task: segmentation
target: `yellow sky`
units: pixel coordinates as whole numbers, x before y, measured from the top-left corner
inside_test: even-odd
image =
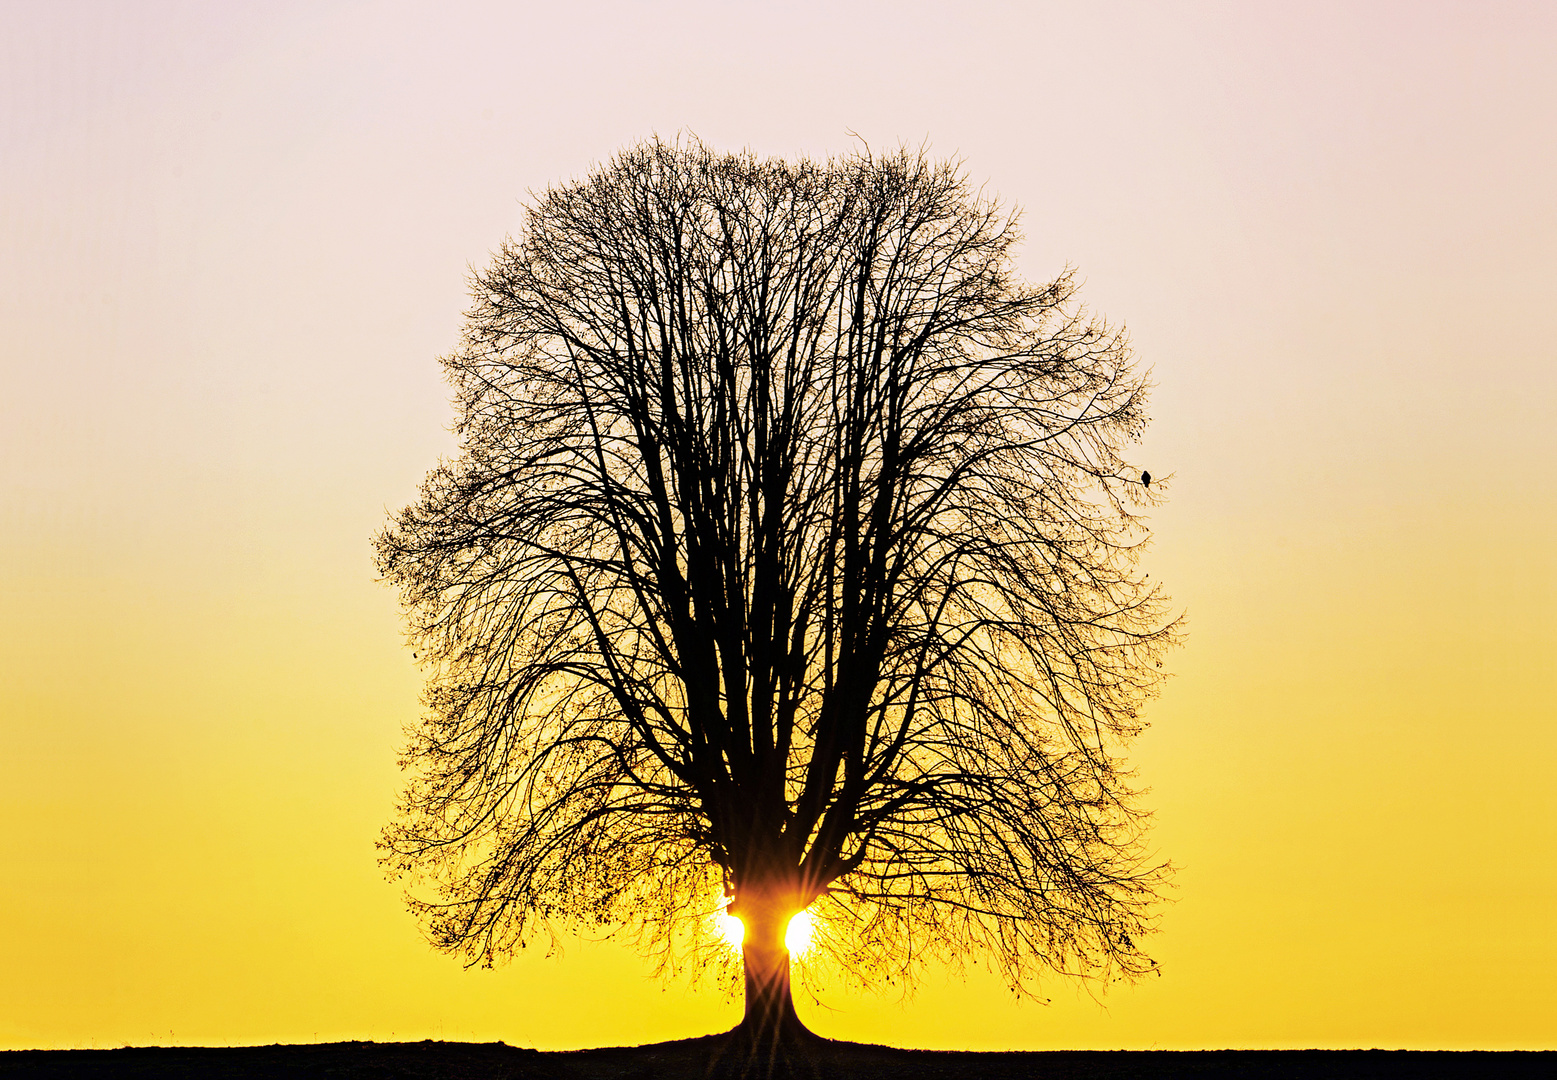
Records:
[[[0,1047],[446,1038],[558,1047],[676,1038],[733,1025],[739,1009],[712,990],[652,982],[631,953],[584,941],[486,973],[428,951],[372,849],[396,793],[399,731],[416,717],[418,682],[390,592],[373,582],[367,538],[451,442],[435,357],[456,341],[466,272],[519,223],[519,199],[653,132],[695,131],[714,146],[792,155],[925,140],[1027,211],[1023,270],[1035,279],[1078,265],[1089,304],[1126,323],[1159,384],[1144,465],[1177,476],[1147,566],[1189,615],[1189,641],[1132,757],[1152,792],[1158,850],[1183,868],[1153,947],[1163,977],[1094,998],[1056,980],[1050,1005],[1018,1004],[982,975],[931,981],[907,1004],[822,990],[801,1014],[821,1034],[905,1045],[966,1048],[1308,1046],[1556,1047],[1557,687],[1557,14],[1549,4],[728,4],[646,5],[335,5],[7,4],[0,20],[0,821]]]

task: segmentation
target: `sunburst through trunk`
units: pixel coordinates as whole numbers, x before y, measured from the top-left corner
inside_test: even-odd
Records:
[[[797,914],[792,898],[755,893],[738,899],[731,906],[731,913],[741,920],[744,930],[741,945],[743,968],[744,1009],[741,1025],[757,1041],[781,1039],[797,1035],[805,1030],[795,1011],[791,985],[791,953],[786,933],[792,918]]]

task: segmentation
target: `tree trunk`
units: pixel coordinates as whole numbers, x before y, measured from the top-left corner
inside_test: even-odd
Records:
[[[799,1021],[793,1005],[790,977],[790,955],[783,939],[792,912],[787,905],[769,902],[747,902],[737,904],[746,931],[742,947],[745,978],[745,1010],[739,1031],[756,1046],[788,1042],[810,1033]]]

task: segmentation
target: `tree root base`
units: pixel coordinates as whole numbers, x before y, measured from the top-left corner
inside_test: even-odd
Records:
[[[831,1073],[823,1067],[829,1041],[813,1033],[795,1018],[775,1025],[758,1025],[745,1022],[728,1032],[714,1037],[715,1047],[709,1061],[708,1080],[815,1080]]]

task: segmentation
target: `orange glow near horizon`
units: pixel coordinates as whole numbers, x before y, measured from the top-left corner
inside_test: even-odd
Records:
[[[1075,265],[1086,305],[1123,326],[1156,385],[1135,464],[1171,481],[1141,564],[1187,617],[1187,640],[1127,757],[1153,816],[1149,855],[1180,867],[1148,950],[1163,974],[1103,988],[1048,978],[1022,1001],[979,963],[930,971],[912,996],[809,984],[797,963],[801,1020],[830,1039],[952,1049],[1308,1047],[1557,1048],[1557,782],[1557,558],[1557,140],[1551,139],[1557,4],[1015,3],[734,3],[366,5],[314,4],[7,4],[0,15],[0,818],[0,1048],[446,1039],[553,1048],[648,1043],[729,1029],[742,1013],[717,977],[653,979],[655,959],[584,929],[538,940],[496,970],[469,969],[429,946],[374,849],[401,791],[398,751],[424,707],[395,596],[373,579],[369,538],[455,444],[437,357],[458,347],[469,270],[520,226],[522,202],[653,133],[792,158],[921,144],[1024,213],[1019,272],[1038,284]]]

